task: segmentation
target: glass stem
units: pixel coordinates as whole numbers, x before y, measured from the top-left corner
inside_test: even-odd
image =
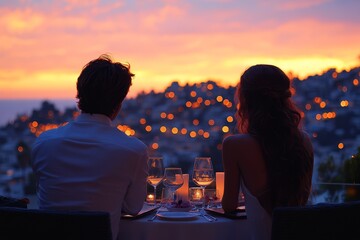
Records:
[[[202,189],[203,202],[202,203],[202,209],[206,208],[205,207],[205,200],[206,202],[205,193],[205,187],[201,187]]]
[[[154,186],[154,206],[156,206],[156,186]]]

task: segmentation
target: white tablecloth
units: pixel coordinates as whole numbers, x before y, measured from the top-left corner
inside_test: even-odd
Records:
[[[246,219],[232,219],[216,216],[217,221],[213,222],[209,222],[201,216],[196,217],[196,219],[192,220],[178,221],[180,220],[164,220],[157,218],[153,221],[148,221],[148,219],[155,215],[155,211],[149,215],[136,219],[122,219],[120,223],[119,239],[128,240],[228,240],[235,239],[244,240],[251,239],[247,230],[248,223]]]

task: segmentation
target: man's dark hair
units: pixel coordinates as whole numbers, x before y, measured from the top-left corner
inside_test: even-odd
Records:
[[[96,114],[103,114],[112,117],[120,107],[127,94],[132,83],[132,77],[135,75],[130,72],[130,64],[125,65],[118,62],[113,62],[110,56],[104,54],[98,58],[89,62],[89,63],[85,65],[77,81],[77,91],[78,107],[83,113]]]

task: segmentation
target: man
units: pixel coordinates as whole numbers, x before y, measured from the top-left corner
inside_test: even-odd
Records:
[[[134,75],[130,71],[129,67],[118,62],[113,62],[108,55],[104,55],[88,63],[83,69],[77,81],[77,91],[78,107],[82,113],[72,122],[59,128],[47,131],[40,135],[33,146],[31,164],[37,180],[37,192],[40,209],[99,211],[105,211],[110,212],[113,238],[116,239],[118,234],[118,227],[122,211],[131,214],[137,214],[142,207],[146,194],[146,179],[148,172],[147,161],[148,155],[146,145],[137,139],[126,135],[115,127],[111,127],[111,121],[115,119],[128,92]]]

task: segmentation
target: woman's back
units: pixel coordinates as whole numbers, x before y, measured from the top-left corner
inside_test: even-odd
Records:
[[[242,76],[236,95],[239,105],[236,115],[240,134],[231,136],[225,139],[223,143],[223,162],[225,174],[225,188],[222,202],[224,210],[228,212],[236,210],[240,185],[244,188],[245,202],[249,221],[255,220],[253,226],[262,226],[255,223],[256,219],[263,224],[262,231],[268,233],[271,226],[271,220],[272,210],[278,206],[294,206],[305,205],[310,192],[313,163],[313,153],[310,139],[300,129],[301,115],[291,100],[290,79],[278,68],[271,65],[255,65],[246,70]],[[252,234],[257,237],[257,230]],[[259,235],[256,239],[263,239]]]
[[[225,171],[229,174],[231,179],[227,183],[232,186],[237,182],[241,181],[246,187],[249,193],[258,200],[262,207],[271,215],[273,207],[271,186],[268,179],[268,174],[266,164],[261,146],[255,138],[248,134],[239,134],[228,137],[224,140],[223,147],[223,158]],[[225,194],[224,200],[235,199],[238,192],[236,191],[226,191]],[[310,140],[304,132],[304,140],[307,152],[312,152],[312,148]],[[232,202],[224,202],[224,209],[230,211],[234,208],[226,209],[229,206],[234,206],[238,203],[234,201]],[[229,190],[233,189],[235,190],[239,188],[227,186]],[[236,168],[238,170],[238,174],[232,174]],[[309,161],[313,161],[310,158]]]

